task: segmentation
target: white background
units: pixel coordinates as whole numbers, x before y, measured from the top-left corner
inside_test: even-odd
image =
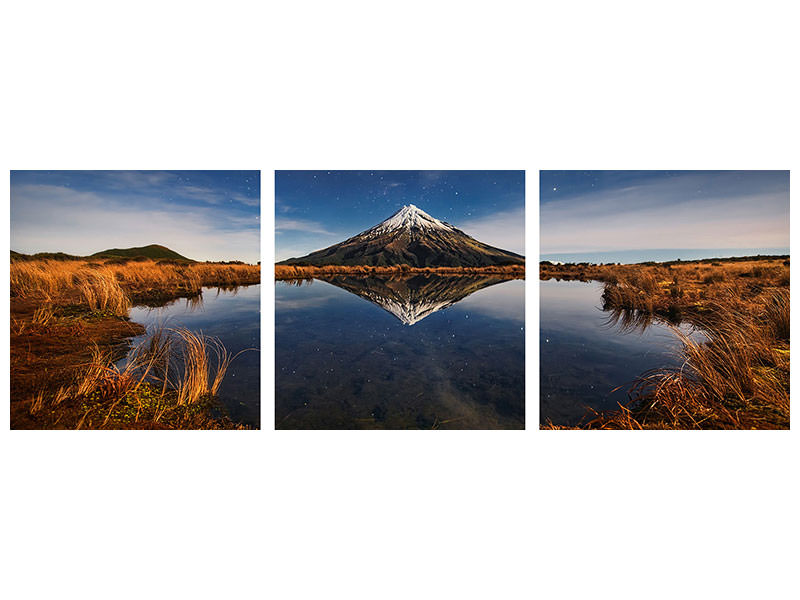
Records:
[[[2,7],[2,198],[8,202],[8,169],[262,169],[263,210],[263,432],[8,432],[8,336],[3,336],[2,511],[0,578],[7,598],[528,598],[796,598],[798,432],[538,432],[536,251],[538,247],[538,169],[792,169],[797,160],[797,16],[790,2],[550,2],[548,7],[526,2],[160,2],[8,2]],[[527,369],[527,432],[273,432],[273,410],[272,169],[527,169]]]

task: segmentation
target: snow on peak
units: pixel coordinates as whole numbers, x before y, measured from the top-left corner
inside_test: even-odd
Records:
[[[411,297],[400,299],[396,299],[379,293],[369,292],[364,294],[368,299],[396,317],[405,325],[411,326],[434,313],[453,304],[455,300],[428,301],[422,300],[417,297]]]
[[[403,207],[390,217],[378,225],[367,231],[372,234],[379,234],[403,228],[411,229],[430,230],[438,229],[447,231],[451,231],[455,228],[431,216],[414,205],[411,204]]]

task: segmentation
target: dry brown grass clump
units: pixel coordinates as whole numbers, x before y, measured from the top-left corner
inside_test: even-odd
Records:
[[[218,339],[185,329],[172,329],[182,346],[182,377],[173,384],[177,392],[177,402],[182,405],[197,403],[204,397],[216,395],[232,360],[238,355],[231,355],[225,347]]]
[[[105,271],[98,271],[80,277],[76,285],[89,308],[94,311],[104,311],[119,316],[126,316],[131,306],[131,301],[112,273]]]
[[[182,328],[170,329],[159,328],[142,343],[131,351],[122,365],[110,350],[94,346],[89,360],[77,370],[72,383],[61,387],[54,393],[41,390],[35,393],[29,403],[29,414],[47,419],[52,416],[59,427],[88,428],[150,427],[227,426],[232,424],[208,416],[208,408],[215,405],[215,398],[231,363],[238,355],[231,355],[218,339]]]
[[[672,369],[658,369],[644,375],[631,391],[633,401],[615,412],[600,414],[587,424],[588,428],[727,429],[780,429],[789,427],[790,360],[789,333],[789,290],[776,290],[750,307],[752,312],[742,312],[736,309],[736,300],[718,302],[703,323],[704,340],[697,340],[673,328],[682,343],[682,366]]]

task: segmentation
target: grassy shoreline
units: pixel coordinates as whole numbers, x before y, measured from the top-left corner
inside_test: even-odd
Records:
[[[603,281],[603,308],[619,315],[629,323],[655,317],[670,323],[687,322],[703,331],[708,341],[698,343],[674,330],[682,344],[682,366],[677,369],[658,369],[642,374],[630,392],[631,400],[614,411],[598,413],[580,427],[604,429],[785,429],[789,427],[789,365],[790,351],[789,328],[789,257],[751,257],[740,259],[622,265],[560,264],[540,263],[540,279]]]
[[[525,265],[517,265],[477,267],[426,267],[422,268],[403,265],[386,267],[378,266],[353,266],[333,265],[325,266],[287,265],[275,264],[275,280],[283,280],[312,278],[316,276],[343,275],[373,275],[377,276],[414,275],[440,275],[444,276],[457,275],[503,275],[516,279],[525,277]]]
[[[205,286],[231,287],[260,283],[260,266],[240,264],[200,263],[143,259],[86,259],[58,260],[14,260],[11,264],[11,429],[76,428],[157,428],[200,429],[241,427],[220,413],[214,397],[230,357],[214,338],[196,337],[184,330],[157,331],[158,344],[135,350],[136,361],[122,370],[113,365],[130,351],[130,339],[144,332],[144,327],[129,320],[128,311],[132,305],[157,305],[176,298],[197,297]]]

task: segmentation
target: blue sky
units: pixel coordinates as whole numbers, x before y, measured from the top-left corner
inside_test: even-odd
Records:
[[[11,249],[25,253],[62,251],[71,254],[86,255],[106,249],[160,244],[194,260],[240,260],[253,263],[260,260],[260,177],[258,171],[11,171]]]
[[[481,241],[500,248],[524,254],[524,171],[277,171],[275,184],[276,196],[276,261],[301,256],[339,242],[377,224],[390,216],[404,205],[413,204],[434,217],[449,223]]]
[[[665,260],[761,253],[787,253],[789,245],[789,171],[541,171],[540,176],[540,249],[542,258],[568,261],[587,260],[594,262],[634,262],[642,260]]]

